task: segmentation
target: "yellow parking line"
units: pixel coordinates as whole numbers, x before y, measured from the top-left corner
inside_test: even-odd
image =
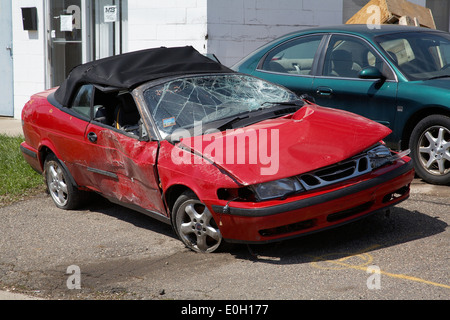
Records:
[[[353,269],[362,271],[367,272],[367,267],[372,264],[373,260],[372,256],[365,252],[381,246],[379,245],[375,245],[359,253],[340,253],[328,254],[321,256],[313,256],[314,260],[311,265],[316,268],[330,270]],[[380,274],[390,277],[399,279],[412,281],[426,284],[444,288],[450,289],[450,285],[447,285],[430,281],[416,277],[406,275],[402,274],[397,274],[384,271],[380,269]],[[361,260],[361,263],[355,264],[345,262],[351,259],[356,259]],[[331,256],[342,256],[343,254],[347,255],[344,257],[339,259],[333,260],[327,259]],[[329,263],[333,265],[332,267],[328,266],[323,266],[323,263]]]

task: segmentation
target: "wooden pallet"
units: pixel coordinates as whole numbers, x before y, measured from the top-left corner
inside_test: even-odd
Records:
[[[431,10],[422,6],[414,4],[406,0],[370,0],[365,6],[346,22],[346,24],[373,24],[377,23],[382,24],[395,24],[419,26],[434,29],[436,29],[436,27]]]

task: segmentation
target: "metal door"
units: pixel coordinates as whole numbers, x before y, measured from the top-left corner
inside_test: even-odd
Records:
[[[2,76],[2,83],[0,87],[0,116],[14,116],[13,95],[13,72],[12,39],[12,4],[10,0],[0,0],[0,30],[2,30],[0,34],[0,73]]]

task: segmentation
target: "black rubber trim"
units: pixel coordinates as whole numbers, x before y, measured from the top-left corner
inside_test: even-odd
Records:
[[[273,215],[300,209],[316,205],[337,199],[371,188],[400,176],[408,172],[413,169],[413,162],[409,161],[400,167],[386,173],[375,178],[338,190],[321,195],[297,201],[285,203],[275,206],[260,208],[255,208],[251,209],[243,208],[229,207],[224,211],[224,206],[213,205],[212,208],[215,213],[222,214],[227,214],[239,216],[254,217],[261,217]]]
[[[37,159],[38,158],[37,153],[38,152],[35,152],[24,147],[25,146],[20,145],[20,149],[22,153],[31,157],[35,159]]]
[[[116,180],[118,180],[118,178],[117,174],[111,172],[98,169],[89,167],[86,169],[91,172],[99,174],[112,178]]]

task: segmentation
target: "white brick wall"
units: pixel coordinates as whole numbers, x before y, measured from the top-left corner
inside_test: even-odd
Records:
[[[20,118],[22,109],[25,104],[33,93],[39,92],[45,90],[45,64],[44,43],[45,45],[44,35],[43,2],[32,0],[21,0],[20,3],[14,1],[12,8],[13,36],[13,55],[14,77],[14,118]],[[22,20],[22,7],[37,7],[38,15],[38,31],[24,31]]]
[[[206,26],[207,20],[207,0],[128,0],[129,19],[128,24],[129,29],[128,38],[128,50],[133,51],[153,47],[168,46],[166,47],[192,45],[198,50],[206,53],[207,43],[207,30]]]
[[[231,66],[244,56],[264,44],[284,34],[309,27],[342,24],[342,16],[343,0],[280,0],[276,1],[270,0],[208,0],[208,52],[215,54],[224,65]]]

